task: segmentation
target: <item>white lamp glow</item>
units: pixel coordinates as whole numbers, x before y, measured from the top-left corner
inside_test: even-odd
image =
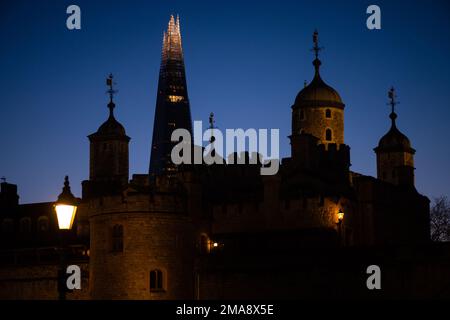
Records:
[[[65,177],[63,192],[58,196],[58,199],[54,206],[57,218],[58,226],[60,230],[70,230],[72,227],[77,209],[77,205],[78,201],[73,195],[70,190],[70,188],[68,176]]]
[[[55,207],[58,223],[58,225],[59,229],[66,230],[70,230],[72,227],[76,212],[77,208],[76,206],[63,204],[57,204]]]

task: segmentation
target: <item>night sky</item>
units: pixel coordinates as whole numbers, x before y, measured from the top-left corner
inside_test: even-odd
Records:
[[[399,129],[408,136],[417,152],[415,158],[417,190],[431,198],[441,195],[450,195],[450,145],[449,141],[450,99],[450,33],[449,4],[445,1],[211,1],[39,1],[0,1],[0,176],[5,176],[10,183],[18,184],[21,203],[54,201],[61,190],[64,175],[69,174],[74,194],[81,197],[81,181],[89,177],[89,145],[87,135],[95,132],[108,115],[105,79],[110,72],[114,74],[119,92],[116,96],[116,117],[125,127],[130,138],[130,174],[148,172],[150,149],[163,32],[172,13],[180,15],[189,95],[193,120],[203,120],[206,124],[210,111],[216,114],[216,125],[220,128],[280,128],[281,157],[287,157],[290,152],[289,139],[291,120],[291,106],[304,81],[313,78],[312,32],[317,27],[321,44],[322,78],[339,92],[345,104],[345,141],[351,148],[351,170],[376,176],[376,164],[373,149],[390,126],[387,92],[390,86],[395,85],[400,103],[397,109]],[[381,7],[382,29],[373,31],[366,29],[366,7],[374,3]],[[66,9],[72,3],[81,7],[82,30],[69,31],[66,27]]]

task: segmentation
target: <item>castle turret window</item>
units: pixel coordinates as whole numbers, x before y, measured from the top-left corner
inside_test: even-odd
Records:
[[[300,110],[300,120],[305,120],[305,115],[304,110]]]
[[[325,117],[327,118],[331,118],[331,110],[330,109],[326,109],[325,113]]]
[[[150,271],[150,291],[160,291],[164,290],[163,283],[163,273],[161,270],[157,269]]]
[[[325,138],[326,141],[331,141],[332,139],[332,133],[331,129],[326,129]]]
[[[112,251],[115,252],[123,252],[123,226],[121,225],[116,225],[113,227],[112,236]]]

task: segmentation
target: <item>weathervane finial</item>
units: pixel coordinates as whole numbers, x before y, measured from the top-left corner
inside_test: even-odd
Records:
[[[318,32],[316,28],[313,34],[313,41],[314,47],[313,45],[312,51],[314,51],[315,57],[315,61],[314,59],[313,64],[316,70],[316,75],[318,75],[320,64],[321,66],[321,62],[319,59],[319,52],[324,48],[319,46]]]
[[[114,102],[113,101],[114,94],[118,92],[117,90],[114,90],[114,84],[116,84],[117,83],[113,82],[113,76],[111,72],[106,80],[106,84],[109,88],[107,91],[110,97],[110,101],[108,105],[108,107],[110,110],[110,116],[113,116],[113,110],[115,106]]]
[[[319,47],[318,42],[318,32],[316,28],[313,34],[313,43],[314,45],[313,50],[315,53],[315,58],[318,59],[319,52],[322,48]]]
[[[213,143],[215,141],[215,137],[213,131],[214,127],[215,129],[214,122],[215,124],[214,114],[212,111],[209,116],[209,129],[211,129],[211,132],[210,143]]]
[[[395,106],[400,103],[395,99],[397,98],[394,87],[392,86],[388,92],[388,97],[390,100],[387,104],[391,106],[391,112],[390,117],[392,121],[392,125],[395,126],[395,121],[397,117],[397,115],[395,112]]]

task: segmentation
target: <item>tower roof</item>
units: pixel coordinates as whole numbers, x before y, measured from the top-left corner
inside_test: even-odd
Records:
[[[113,76],[111,73],[107,79],[107,85],[109,86],[109,90],[107,92],[110,96],[110,100],[108,104],[109,111],[109,116],[107,120],[98,128],[97,132],[88,137],[97,136],[95,137],[104,136],[121,136],[126,137],[126,133],[125,129],[122,124],[117,121],[114,116],[114,112],[115,104],[113,100],[114,95],[117,91],[113,89]]]
[[[398,102],[395,99],[395,89],[392,87],[389,92],[388,95],[390,99],[389,103],[392,108],[390,116],[391,122],[391,127],[389,131],[380,139],[378,145],[375,149],[376,152],[381,151],[402,151],[411,153],[415,153],[415,150],[411,146],[410,140],[397,128],[396,123],[397,114],[395,112],[395,107]]]
[[[340,96],[337,91],[325,83],[322,79],[320,75],[320,70],[321,62],[318,57],[319,52],[322,48],[318,47],[318,33],[316,30],[313,35],[313,39],[314,45],[313,50],[315,53],[315,58],[313,62],[315,69],[315,74],[313,80],[300,91],[296,97],[294,106],[299,107],[314,107],[327,106],[331,107],[344,108],[344,104]]]

